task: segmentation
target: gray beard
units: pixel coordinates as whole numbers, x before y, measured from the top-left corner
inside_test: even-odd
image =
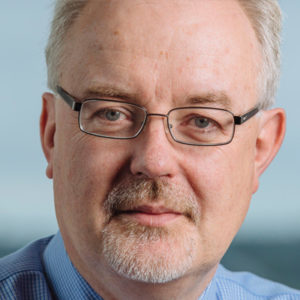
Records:
[[[133,280],[150,283],[162,283],[177,279],[183,276],[191,269],[197,253],[197,226],[200,216],[199,208],[196,199],[180,187],[173,185],[164,183],[166,182],[141,179],[134,179],[117,185],[109,194],[104,204],[107,217],[106,223],[102,232],[102,252],[106,261],[114,271],[123,276]],[[120,211],[129,210],[140,205],[158,202],[166,207],[171,208],[184,215],[184,220],[179,224],[161,227],[144,226],[126,217],[126,215],[120,214]]]

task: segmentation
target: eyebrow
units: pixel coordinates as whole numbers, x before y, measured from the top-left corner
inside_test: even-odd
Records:
[[[113,97],[132,102],[137,102],[139,97],[137,93],[134,93],[111,86],[92,86],[88,88],[83,92],[84,97],[82,98],[86,99],[96,97],[96,98],[107,97]]]
[[[232,104],[232,102],[230,98],[225,91],[213,91],[211,92],[205,93],[198,96],[199,95],[193,96],[188,98],[186,102],[192,105],[194,104],[199,105],[213,105],[213,106],[217,105],[227,109],[231,108]]]
[[[132,92],[128,91],[108,85],[109,86],[103,86],[95,85],[97,86],[92,86],[86,89],[83,93],[83,99],[99,98],[104,97],[104,98],[109,97],[119,98],[119,99],[134,103],[139,104],[142,96],[137,93]],[[211,91],[206,93],[202,93],[198,95],[191,96],[184,99],[180,106],[187,105],[204,105],[219,106],[223,108],[227,109],[231,108],[232,102],[230,98],[225,91]]]

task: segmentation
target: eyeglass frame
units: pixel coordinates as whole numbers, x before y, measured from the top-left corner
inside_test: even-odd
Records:
[[[116,137],[104,136],[99,134],[88,132],[82,129],[80,119],[80,114],[81,108],[84,102],[87,101],[95,100],[113,102],[123,102],[118,100],[106,99],[88,98],[84,99],[80,102],[73,96],[72,96],[65,90],[60,86],[56,86],[56,90],[58,94],[70,107],[74,111],[78,111],[78,122],[80,130],[85,133],[91,135],[105,138],[122,140],[133,139],[135,138],[143,131],[146,124],[149,116],[153,116],[166,117],[169,132],[173,140],[178,143],[193,146],[217,146],[226,145],[232,142],[235,134],[235,125],[241,125],[257,114],[260,110],[258,106],[255,107],[246,113],[240,116],[236,116],[230,111],[226,109],[221,108],[209,107],[196,106],[180,107],[176,107],[170,110],[169,110],[167,114],[153,113],[148,113],[146,108],[133,103],[128,102],[124,102],[125,104],[129,104],[137,107],[145,112],[145,117],[141,127],[135,135],[131,137]],[[169,115],[172,111],[180,109],[192,109],[194,108],[209,109],[213,109],[227,112],[231,114],[233,118],[233,130],[231,138],[228,142],[211,144],[195,144],[184,142],[178,140],[173,136],[169,122]]]

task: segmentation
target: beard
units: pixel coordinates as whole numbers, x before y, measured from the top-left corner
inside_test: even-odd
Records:
[[[197,230],[200,217],[200,210],[195,196],[180,186],[168,183],[162,180],[138,179],[134,178],[117,184],[109,193],[104,203],[104,208],[106,215],[106,220],[104,228],[102,232],[102,253],[109,266],[119,274],[133,280],[150,283],[162,283],[177,279],[185,275],[192,267],[197,254],[198,232]],[[138,206],[151,205],[159,205],[181,214],[180,218],[180,222],[175,221],[164,226],[149,226],[143,225],[128,216],[128,212],[134,212]]]

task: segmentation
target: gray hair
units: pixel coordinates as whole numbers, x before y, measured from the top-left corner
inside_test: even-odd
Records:
[[[275,96],[278,84],[280,73],[280,48],[281,40],[280,36],[281,32],[281,11],[277,0],[237,0],[250,20],[262,49],[262,64],[259,68],[258,85],[259,97],[258,101],[260,109],[266,109],[272,106],[275,101]],[[90,0],[56,0],[55,10],[48,42],[46,49],[46,59],[48,70],[48,87],[55,91],[61,76],[61,66],[64,59],[64,44],[69,30],[79,16],[82,11]]]
[[[64,51],[64,46],[67,38],[68,32],[80,15],[80,14],[89,1],[90,0],[56,0],[54,12],[54,16],[52,21],[50,34],[46,48],[45,55],[46,53],[46,59],[48,74],[48,86],[52,91],[56,91],[56,87],[59,83],[61,76],[61,67],[65,57],[67,55]]]
[[[266,109],[271,107],[275,102],[275,97],[280,75],[280,56],[281,34],[282,20],[281,11],[277,0],[238,0],[252,24],[252,25],[262,49],[262,64],[259,70],[260,70],[258,78],[259,97],[258,101],[260,109]]]

